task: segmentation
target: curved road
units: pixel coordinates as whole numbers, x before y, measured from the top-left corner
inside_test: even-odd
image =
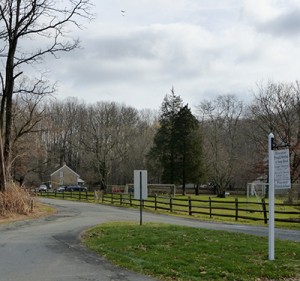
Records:
[[[103,258],[85,249],[80,243],[79,237],[83,230],[94,225],[109,221],[139,221],[139,210],[76,202],[42,198],[42,202],[52,205],[58,209],[57,213],[49,217],[0,225],[0,281],[22,281],[26,280],[37,281],[124,281],[148,281],[155,280],[112,265]],[[143,212],[143,222],[159,222],[219,230],[241,232],[262,236],[268,236],[268,231],[266,227],[255,227],[251,226],[202,222],[195,220]],[[293,231],[276,229],[276,238],[287,239],[300,242],[300,231]]]

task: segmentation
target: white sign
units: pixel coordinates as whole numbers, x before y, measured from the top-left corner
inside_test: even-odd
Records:
[[[143,199],[147,199],[148,192],[147,187],[147,170],[134,170],[134,199],[138,200]],[[142,195],[142,198],[139,196]]]
[[[277,189],[286,189],[291,188],[290,171],[289,150],[290,149],[284,149],[282,150],[274,150],[274,188]]]

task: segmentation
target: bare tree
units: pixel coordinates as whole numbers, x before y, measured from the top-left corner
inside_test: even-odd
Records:
[[[7,169],[12,171],[13,180],[19,181],[21,186],[23,184],[26,175],[33,169],[33,165],[28,164],[34,162],[35,157],[38,152],[38,147],[35,134],[38,130],[38,125],[44,115],[44,110],[43,105],[41,102],[44,96],[42,96],[31,94],[22,94],[15,97],[13,104],[12,140],[11,144],[12,148],[12,160],[9,164],[12,166]]]
[[[202,123],[203,128],[202,129],[205,134],[203,134],[204,150],[209,176],[208,177],[216,189],[217,195],[221,197],[225,196],[225,191],[233,182],[233,175],[238,166],[238,158],[236,149],[239,145],[237,140],[238,134],[238,126],[243,110],[243,103],[234,96],[232,95],[227,95],[221,96],[212,101],[203,101],[198,108],[198,110]]]
[[[251,136],[259,145],[260,143],[261,150],[267,152],[267,137],[270,132],[274,133],[277,145],[283,145],[288,144],[290,148],[291,174],[291,179],[292,183],[299,181],[300,177],[299,169],[300,165],[300,86],[299,82],[291,83],[275,83],[269,82],[266,84],[259,84],[254,92],[255,98],[254,102],[250,108],[249,120],[251,120],[253,129]],[[289,193],[292,194],[293,190]]]
[[[135,160],[136,155],[132,155],[133,151],[139,154],[138,150],[132,150],[136,136],[143,133],[139,129],[140,127],[138,111],[134,108],[125,106],[112,102],[99,102],[94,105],[89,107],[87,112],[86,125],[84,129],[85,138],[83,140],[85,155],[84,159],[86,170],[89,174],[88,177],[92,184],[99,184],[103,190],[106,190],[107,184],[118,181],[119,183],[127,180],[131,180],[132,176],[132,164]],[[128,169],[131,170],[129,179]]]
[[[71,25],[80,29],[79,18],[91,19],[91,15],[89,11],[91,5],[89,0],[67,0],[63,1],[53,0],[2,0],[0,6],[0,53],[1,65],[5,66],[0,71],[0,76],[2,88],[2,94],[0,110],[0,190],[5,190],[7,180],[11,174],[9,170],[11,157],[13,110],[13,100],[14,94],[22,92],[28,92],[40,95],[45,94],[45,89],[42,85],[48,82],[43,77],[37,78],[34,87],[16,88],[18,79],[21,79],[28,66],[32,66],[42,62],[47,55],[52,55],[56,58],[58,53],[71,51],[79,46],[79,39],[71,40],[66,36]]]
[[[131,129],[131,133],[127,137],[127,148],[126,161],[122,161],[121,166],[123,173],[122,178],[120,178],[120,182],[124,183],[133,182],[133,171],[139,169],[147,169],[148,164],[146,160],[146,156],[150,149],[152,145],[157,126],[154,125],[158,118],[158,113],[154,111],[150,110],[142,110],[138,112],[138,120],[136,124],[132,124]],[[148,178],[151,182],[151,179],[148,173]],[[119,175],[115,175],[116,178]]]

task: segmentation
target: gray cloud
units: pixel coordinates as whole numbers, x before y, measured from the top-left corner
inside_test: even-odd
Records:
[[[162,9],[152,17],[148,11],[154,4],[149,0],[144,13],[140,14],[140,9],[133,10],[135,5],[141,6],[137,0],[127,8],[126,17],[121,16],[119,10],[114,11],[116,19],[111,19],[109,9],[105,20],[92,23],[89,29],[80,35],[83,48],[67,54],[63,54],[60,60],[50,60],[48,64],[54,80],[60,80],[59,97],[74,96],[81,97],[91,102],[101,100],[112,100],[143,108],[148,107],[157,109],[173,85],[177,94],[182,95],[183,101],[193,106],[198,105],[203,98],[210,98],[220,94],[237,93],[242,98],[246,99],[256,82],[265,79],[293,81],[300,72],[300,67],[295,59],[298,53],[297,25],[299,10],[294,10],[276,17],[279,13],[269,13],[268,17],[264,19],[264,10],[257,8],[251,0],[251,13],[245,13],[244,20],[236,20],[239,8],[236,0],[223,2],[218,0],[211,2],[197,0],[188,2],[193,4],[193,9],[186,11],[176,7],[177,0],[168,1],[167,9]],[[180,0],[180,7],[187,7],[184,0]],[[107,0],[107,5],[112,9],[113,5]],[[176,11],[172,14],[173,5]],[[221,3],[215,7],[216,3]]]
[[[185,34],[197,31],[194,26],[185,26],[184,28],[174,25],[169,26],[155,26],[134,30],[130,30],[126,33],[105,35],[94,39],[90,38],[84,42],[85,49],[76,51],[63,59],[67,61],[66,66],[70,69],[66,72],[64,68],[56,70],[60,72],[64,71],[60,75],[68,76],[75,81],[75,84],[79,84],[83,81],[89,84],[97,84],[120,83],[132,80],[136,82],[139,80],[150,81],[177,81],[183,79],[189,79],[205,72],[209,66],[209,59],[217,54],[216,49],[214,52],[209,48],[201,50],[201,29],[198,31],[200,34],[195,33],[195,38]]]
[[[260,23],[258,26],[258,30],[264,32],[269,33],[275,36],[299,36],[300,34],[300,9],[296,9],[290,10],[280,15],[271,20],[264,23]]]

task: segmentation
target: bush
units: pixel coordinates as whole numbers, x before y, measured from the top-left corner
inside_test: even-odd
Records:
[[[32,209],[32,200],[30,195],[27,191],[12,183],[7,185],[7,187],[6,191],[2,192],[0,192],[0,216],[7,216],[13,214],[23,214],[25,215],[29,213]]]

